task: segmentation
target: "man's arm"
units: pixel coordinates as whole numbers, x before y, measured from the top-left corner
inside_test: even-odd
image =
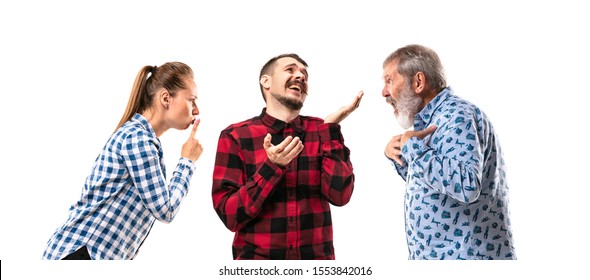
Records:
[[[342,206],[348,203],[352,194],[354,186],[354,178],[353,167],[350,158],[350,150],[344,145],[344,141],[340,129],[340,125],[336,124],[321,124],[319,130],[322,160],[321,171],[321,192],[327,199],[331,203],[338,206]]]
[[[403,155],[407,160],[413,173],[409,175],[408,180],[419,180],[428,186],[465,203],[470,203],[476,200],[480,195],[483,160],[483,149],[478,138],[476,118],[460,110],[459,114],[454,116],[439,128],[431,137],[428,145],[421,139],[417,137],[409,138],[402,148]]]
[[[246,178],[244,163],[237,140],[229,132],[225,131],[221,133],[218,145],[213,175],[212,196],[215,210],[227,228],[234,232],[241,229],[245,225],[260,214],[266,201],[272,194],[284,173],[282,166],[288,163],[301,152],[303,146],[298,137],[289,137],[279,144],[275,146],[270,143],[271,138],[269,133],[264,140],[264,146],[267,157],[265,161],[259,164],[253,175]]]
[[[350,160],[350,150],[345,146],[339,123],[347,117],[358,108],[365,92],[360,91],[355,97],[351,103],[326,116],[323,124],[319,126],[319,130],[322,160],[321,173],[321,192],[332,205],[342,206],[348,203],[351,197],[354,186],[354,176],[352,164]]]

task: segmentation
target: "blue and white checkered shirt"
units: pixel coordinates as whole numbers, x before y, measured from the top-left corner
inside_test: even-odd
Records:
[[[156,219],[167,223],[172,221],[178,210],[182,200],[187,194],[191,177],[194,171],[194,163],[186,158],[180,158],[170,183],[166,184],[166,175],[161,144],[149,122],[139,114],[135,114],[131,120],[127,122],[112,135],[97,158],[90,174],[87,178],[79,201],[71,206],[68,219],[62,227],[58,228],[47,244],[43,259],[60,259],[72,253],[81,247],[86,245],[92,259],[133,259],[142,243],[146,238]]]

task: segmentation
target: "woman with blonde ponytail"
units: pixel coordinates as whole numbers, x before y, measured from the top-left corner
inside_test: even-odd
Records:
[[[203,149],[195,135],[200,121],[197,117],[199,112],[196,102],[197,96],[196,86],[191,68],[182,62],[169,62],[159,66],[144,66],[137,75],[132,89],[127,107],[116,129],[96,159],[91,171],[85,182],[80,199],[70,207],[68,220],[58,228],[48,242],[42,259],[133,259],[147,236],[156,219],[166,223],[172,221],[189,189],[190,180]],[[188,128],[193,124],[189,139],[182,145],[181,156],[171,179],[167,183],[162,149],[159,137],[170,128],[183,130]]]

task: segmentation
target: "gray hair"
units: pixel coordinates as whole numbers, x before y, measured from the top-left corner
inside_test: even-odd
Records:
[[[397,62],[397,69],[400,74],[406,78],[412,78],[416,73],[421,72],[425,75],[427,82],[436,89],[441,90],[447,87],[445,72],[439,57],[433,50],[422,45],[412,44],[398,49],[389,55],[385,60],[383,64],[384,68],[392,62]]]

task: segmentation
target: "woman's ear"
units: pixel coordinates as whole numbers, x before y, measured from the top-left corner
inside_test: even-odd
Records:
[[[163,107],[167,109],[169,108],[169,105],[171,101],[171,97],[169,92],[167,90],[163,89],[162,90],[158,92],[160,104],[162,104]]]

